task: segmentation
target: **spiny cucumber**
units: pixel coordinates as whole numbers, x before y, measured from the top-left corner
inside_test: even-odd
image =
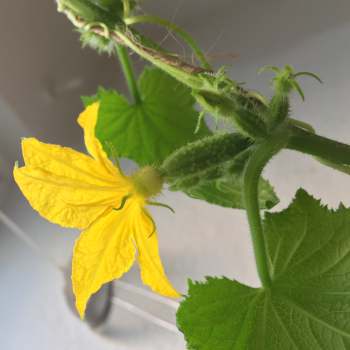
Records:
[[[172,153],[163,163],[161,167],[161,170],[166,178],[176,178],[186,176],[207,170],[207,169],[232,159],[241,152],[248,148],[252,143],[250,140],[236,133],[227,133],[223,134],[218,134],[204,138],[198,141],[189,144]]]

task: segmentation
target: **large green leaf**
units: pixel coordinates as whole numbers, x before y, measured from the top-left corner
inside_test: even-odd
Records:
[[[223,207],[240,209],[244,209],[245,207],[243,199],[243,179],[241,174],[236,174],[210,181],[203,181],[188,189],[184,190],[185,193],[192,198],[197,199],[204,200],[209,203],[218,205]],[[274,191],[273,188],[268,181],[262,178],[259,185],[259,203],[261,209],[270,209],[278,204],[279,200]]]
[[[165,73],[155,68],[146,68],[139,81],[139,87],[142,98],[142,104],[132,105],[121,95],[113,91],[100,91],[98,95],[100,102],[99,118],[96,128],[96,134],[108,152],[113,148],[117,151],[118,155],[132,159],[141,165],[156,163],[160,164],[171,152],[189,142],[196,140],[209,134],[208,129],[204,124],[198,133],[194,133],[199,113],[194,108],[194,102],[189,89]]]
[[[180,307],[177,317],[179,328],[184,332],[190,350],[316,350],[341,350],[350,349],[350,210],[341,206],[335,211],[327,209],[303,190],[299,190],[294,201],[289,208],[280,213],[267,214],[264,224],[270,274],[273,280],[271,289],[255,289],[225,278],[218,279],[210,278],[204,283],[190,283],[189,294]]]

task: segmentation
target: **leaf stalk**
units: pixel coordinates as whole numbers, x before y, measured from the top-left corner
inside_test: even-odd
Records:
[[[269,270],[266,248],[258,198],[258,188],[261,175],[264,168],[274,155],[284,148],[288,141],[289,133],[288,129],[284,125],[267,139],[255,145],[255,151],[253,152],[246,165],[243,176],[243,194],[251,235],[258,274],[263,287],[268,289],[271,285],[271,278]]]
[[[133,68],[126,47],[117,44],[116,47],[117,57],[118,55],[119,60],[129,91],[133,99],[135,104],[140,104],[142,101],[137,82]]]
[[[350,145],[333,140],[316,134],[296,126],[291,126],[291,136],[288,143],[287,148],[293,150],[306,154],[314,156],[317,160],[326,165],[341,171],[342,167],[346,168],[350,166]],[[342,171],[348,173],[348,168],[347,171]]]

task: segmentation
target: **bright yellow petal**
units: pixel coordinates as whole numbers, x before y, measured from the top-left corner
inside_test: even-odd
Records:
[[[44,217],[53,222],[66,227],[85,228],[99,216],[109,207],[119,205],[122,198],[131,191],[130,182],[122,176],[112,176],[100,163],[88,156],[69,148],[42,143],[33,138],[22,140],[23,157],[27,166],[14,169],[14,177],[21,190],[32,206]]]
[[[109,172],[97,161],[85,154],[74,150],[70,148],[41,142],[34,138],[26,138],[22,140],[22,151],[25,165],[40,168],[43,170],[53,173],[58,176],[68,177],[76,180],[103,186],[107,183],[113,184],[126,182],[125,178],[121,175],[117,176]]]
[[[95,102],[87,107],[80,115],[78,118],[79,125],[83,128],[84,132],[84,138],[86,147],[89,153],[105,167],[110,173],[114,174],[119,171],[108,158],[95,134],[95,130],[97,122],[99,107],[99,102]]]
[[[133,232],[138,251],[138,259],[141,270],[141,276],[143,283],[149,286],[154,291],[164,296],[178,298],[180,295],[171,284],[166,275],[159,255],[158,240],[154,225],[150,216],[141,205],[135,205],[130,214],[130,219],[133,223]]]
[[[72,266],[72,277],[73,289],[76,299],[76,308],[83,319],[88,300],[92,294],[96,293],[101,287],[104,284],[122,276],[126,272],[130,269],[134,261],[135,255],[135,246],[131,232],[131,228],[128,219],[123,210],[119,211],[112,211],[103,216],[93,223],[89,229],[82,233],[75,245]]]
[[[83,229],[87,227],[109,207],[119,206],[122,195],[118,189],[109,185],[104,186],[85,183],[72,179],[52,174],[37,168],[27,166],[21,168],[15,167],[14,172],[14,176],[15,180],[22,192],[33,208],[39,212],[42,216],[52,222],[60,225],[64,227],[69,227]]]

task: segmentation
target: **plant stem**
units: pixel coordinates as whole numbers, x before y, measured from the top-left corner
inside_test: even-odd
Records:
[[[297,127],[291,127],[292,133],[288,143],[287,148],[311,155],[321,159],[328,163],[340,165],[350,165],[350,145],[335,141],[301,129]]]
[[[156,16],[143,15],[141,16],[137,16],[126,18],[124,20],[127,25],[130,25],[140,23],[145,23],[156,24],[165,27],[171,31],[172,31],[179,35],[188,45],[193,51],[197,57],[203,68],[210,70],[212,69],[211,66],[206,59],[202,51],[193,38],[184,30],[173,23],[161,18]]]
[[[263,287],[268,289],[271,285],[271,279],[269,271],[266,248],[266,246],[263,234],[263,229],[258,198],[258,190],[260,177],[264,168],[271,158],[281,150],[285,146],[288,141],[288,134],[284,128],[283,130],[278,131],[262,142],[256,144],[255,149],[248,161],[243,174],[243,192],[245,205],[247,212],[248,220],[250,228],[254,251],[258,274]]]
[[[124,14],[125,19],[127,17],[129,17],[130,11],[130,4],[129,0],[122,0],[123,4]]]
[[[350,175],[350,166],[348,165],[337,164],[332,162],[330,162],[322,158],[316,157],[316,161],[317,160],[322,164],[327,166],[333,169],[346,174],[349,175]]]
[[[125,47],[120,45],[116,45],[116,50],[121,66],[130,94],[131,95],[133,99],[135,104],[138,104],[142,102],[141,96],[138,87],[133,68],[126,48]]]

